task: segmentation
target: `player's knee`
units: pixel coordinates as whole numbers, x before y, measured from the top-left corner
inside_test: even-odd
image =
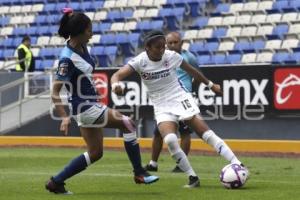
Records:
[[[131,119],[128,117],[124,115],[122,117],[122,121],[126,129],[127,129],[126,132],[135,132],[136,130],[135,124],[132,119]]]
[[[167,134],[164,138],[164,142],[168,145],[168,147],[172,154],[176,153],[180,148],[178,143],[178,139],[176,135],[177,134],[171,133]]]
[[[103,157],[103,150],[102,150],[98,149],[100,150],[93,150],[89,151],[89,153],[90,159],[92,163],[95,162]]]

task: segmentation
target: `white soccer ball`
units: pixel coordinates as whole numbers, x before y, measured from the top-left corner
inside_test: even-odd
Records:
[[[249,174],[248,169],[238,164],[227,164],[221,171],[220,176],[220,180],[224,187],[230,189],[236,189],[242,187],[246,182]]]

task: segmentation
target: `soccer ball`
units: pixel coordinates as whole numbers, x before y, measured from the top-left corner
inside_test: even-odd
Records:
[[[244,167],[238,164],[227,164],[221,171],[220,176],[220,180],[224,187],[230,189],[236,189],[241,187],[245,184],[249,174],[248,170]]]

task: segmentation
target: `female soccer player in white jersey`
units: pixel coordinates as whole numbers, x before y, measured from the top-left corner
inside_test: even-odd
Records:
[[[87,166],[100,159],[103,154],[103,138],[102,127],[118,128],[123,131],[124,142],[125,148],[134,170],[134,179],[136,183],[148,184],[157,181],[159,177],[150,175],[143,168],[141,164],[140,150],[137,141],[134,123],[127,117],[115,110],[109,108],[97,102],[98,96],[92,80],[92,75],[95,65],[87,50],[87,44],[92,35],[92,24],[90,19],[83,13],[74,13],[69,8],[64,10],[64,14],[60,22],[59,35],[69,40],[61,53],[55,81],[54,80],[52,99],[55,105],[56,110],[62,119],[60,130],[67,134],[70,121],[63,106],[59,93],[64,84],[71,95],[69,102],[72,106],[72,113],[79,126],[81,134],[87,146],[87,151],[74,159],[60,172],[49,180],[44,187],[51,192],[67,194],[69,193],[64,186],[64,181],[76,174],[86,169]]]
[[[145,37],[144,42],[145,51],[132,59],[112,76],[111,81],[112,90],[119,96],[124,92],[121,86],[120,81],[136,71],[139,75],[147,88],[149,97],[153,103],[155,116],[160,132],[167,146],[170,153],[175,160],[177,164],[189,177],[189,182],[185,187],[191,188],[200,186],[200,181],[190,164],[187,157],[178,144],[176,133],[178,121],[182,120],[194,130],[198,136],[211,146],[221,155],[227,160],[232,163],[242,164],[241,163],[224,141],[213,132],[203,120],[199,113],[200,113],[198,106],[194,102],[192,97],[181,85],[176,74],[176,67],[180,66],[184,70],[194,77],[196,81],[205,83],[210,89],[216,93],[221,93],[221,89],[219,85],[210,81],[200,72],[184,61],[182,57],[174,51],[165,50],[166,43],[164,34],[160,31],[150,31]]]

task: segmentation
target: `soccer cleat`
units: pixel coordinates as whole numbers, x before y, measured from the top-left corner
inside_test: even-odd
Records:
[[[134,180],[136,184],[150,184],[155,182],[159,180],[159,177],[152,175],[151,176],[148,172],[144,171],[144,172],[138,175],[136,175],[134,176]]]
[[[148,164],[143,168],[147,171],[157,172],[158,171],[158,167],[156,165],[156,167],[150,164]]]
[[[184,185],[184,188],[193,188],[200,187],[200,181],[198,177],[196,176],[189,176],[189,183],[186,185]]]
[[[56,183],[53,179],[53,177],[51,177],[49,181],[46,183],[45,188],[50,192],[52,192],[56,194],[67,194],[65,195],[74,194],[71,192],[66,190],[64,186],[66,184],[64,183]]]
[[[176,165],[174,169],[171,171],[174,173],[179,173],[184,172]]]

